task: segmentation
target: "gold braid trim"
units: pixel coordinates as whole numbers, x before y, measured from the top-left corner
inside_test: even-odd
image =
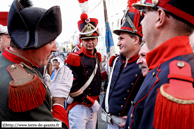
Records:
[[[82,94],[83,92],[83,91],[79,89],[78,91],[71,93],[70,94],[71,97],[76,97]]]
[[[160,91],[162,95],[163,96],[169,100],[170,100],[179,104],[194,104],[194,100],[184,100],[176,98],[167,93],[163,90],[163,84],[160,88]]]
[[[95,26],[90,23],[87,23],[84,27],[81,32],[84,33],[89,32],[95,29]],[[85,35],[87,36],[91,36],[95,31],[93,33]],[[99,36],[99,33],[97,29],[96,31]]]

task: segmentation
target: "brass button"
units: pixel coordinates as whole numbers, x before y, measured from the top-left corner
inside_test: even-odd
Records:
[[[120,106],[123,108],[123,105]]]
[[[88,71],[85,72],[88,73]]]
[[[121,115],[121,113],[118,114]]]
[[[185,63],[183,61],[179,61],[178,63],[177,61],[177,66],[181,68],[184,67]]]
[[[130,92],[130,90],[127,90],[127,92]]]
[[[91,95],[90,93],[89,95]]]
[[[126,100],[126,98],[123,99]]]
[[[88,89],[91,90],[91,88]]]
[[[134,84],[135,83],[131,83],[132,87]]]
[[[132,120],[133,118],[133,114],[132,113],[130,117],[131,117]]]
[[[153,78],[155,76],[155,72],[153,72],[152,74]]]
[[[84,67],[87,68],[87,66]]]
[[[131,101],[131,105],[134,105],[135,104],[134,101]]]
[[[83,59],[85,58],[83,57],[82,57]]]
[[[17,67],[15,65],[11,65],[11,68],[14,69]]]
[[[138,74],[135,74],[136,77],[138,77]]]

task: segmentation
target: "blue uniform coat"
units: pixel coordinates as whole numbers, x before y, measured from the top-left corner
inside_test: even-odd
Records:
[[[131,102],[135,97],[142,83],[144,78],[141,73],[141,71],[136,63],[136,62],[138,58],[138,52],[137,54],[130,58],[126,66],[127,67],[124,67],[125,63],[125,57],[121,55],[119,55],[119,58],[115,65],[114,71],[113,72],[112,79],[110,87],[109,98],[109,113],[119,116],[123,116],[127,115],[128,112],[131,105]],[[103,101],[102,108],[105,109],[105,96]]]
[[[134,105],[130,108],[125,126],[125,129],[154,129],[153,124],[154,116],[154,112],[156,97],[157,94],[161,85],[167,83],[169,83],[168,77],[169,71],[169,63],[174,60],[178,60],[187,62],[190,64],[192,72],[192,76],[194,77],[194,66],[193,68],[194,60],[194,54],[192,53],[192,49],[189,43],[189,38],[186,36],[180,36],[171,39],[165,42],[158,47],[151,51],[146,55],[147,57],[147,63],[150,69],[151,69],[148,73],[137,95],[134,100]],[[171,46],[168,45],[170,44]]]

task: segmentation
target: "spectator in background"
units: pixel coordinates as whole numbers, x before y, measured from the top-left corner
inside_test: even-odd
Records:
[[[59,66],[63,66],[62,60],[58,57],[56,57],[51,60],[53,68],[53,70],[51,76],[51,81],[53,79],[58,71],[58,69],[61,67]]]
[[[8,12],[0,12],[0,54],[2,51],[3,53],[5,49],[10,46],[10,41],[11,39],[8,33],[7,26],[7,22]]]
[[[67,65],[67,57],[65,55],[64,60],[64,65]]]
[[[101,65],[101,72],[106,71],[108,71],[108,67],[107,62],[105,54],[102,58]],[[101,87],[104,92],[103,92],[104,94],[107,87],[108,79],[104,80],[102,80],[102,87]]]
[[[107,62],[105,54],[102,58],[101,65],[101,70],[102,72],[106,70],[106,65],[107,64],[106,60]]]

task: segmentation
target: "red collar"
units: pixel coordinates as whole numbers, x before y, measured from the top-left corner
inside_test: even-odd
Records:
[[[95,57],[95,55],[91,54],[93,53],[89,51],[83,46],[82,45],[81,50],[82,52],[89,57]],[[94,53],[97,51],[95,50],[94,49],[95,52]]]
[[[128,60],[128,63],[131,63],[135,61],[139,58],[139,52],[137,53]]]
[[[137,52],[135,55],[131,57],[128,61],[128,63],[131,63],[135,61],[139,58],[139,54]],[[120,56],[121,58],[120,59],[124,64],[126,60],[125,59],[127,58],[121,55]]]
[[[20,64],[22,62],[23,62],[28,65],[32,67],[34,66],[38,67],[40,67],[31,61],[20,55],[15,53],[10,50],[8,49],[10,48],[6,48],[4,52],[2,54],[5,58],[12,62]]]
[[[147,52],[146,58],[147,64],[150,70],[156,68],[158,65],[163,63],[177,56],[191,54],[189,53],[193,53],[193,51],[191,45],[189,43],[189,37],[187,36],[178,36],[173,38],[172,38],[166,41],[159,46],[148,53]]]

